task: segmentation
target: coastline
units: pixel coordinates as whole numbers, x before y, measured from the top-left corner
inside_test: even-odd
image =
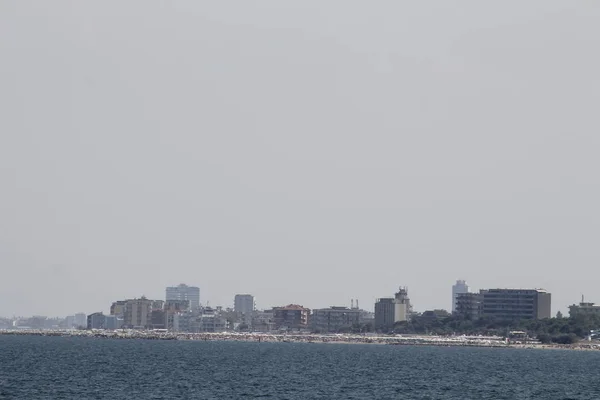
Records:
[[[523,349],[600,351],[600,343],[590,342],[581,342],[569,345],[530,343],[511,343],[500,337],[458,336],[443,337],[439,336],[411,335],[383,336],[352,335],[294,334],[244,333],[223,332],[219,333],[200,333],[164,332],[133,330],[106,331],[102,330],[0,330],[0,335],[21,336],[50,336],[100,338],[118,340],[175,340],[198,341],[234,341],[266,343],[312,343],[335,344],[365,344],[415,346],[457,347],[502,348]]]

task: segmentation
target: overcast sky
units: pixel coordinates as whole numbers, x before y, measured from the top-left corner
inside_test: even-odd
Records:
[[[407,286],[416,310],[451,307],[451,284],[465,278],[473,288],[508,287],[547,288],[553,295],[553,312],[579,301],[581,295],[600,303],[600,113],[600,3],[593,1],[445,1],[421,2],[381,1],[43,1],[7,0],[0,3],[0,315],[64,315],[80,312],[106,311],[114,300],[137,297],[164,298],[164,287],[183,283],[200,286],[203,304],[230,306],[236,293],[253,293],[260,308],[295,303],[313,308],[348,304],[357,297],[362,308],[371,309],[376,298],[391,296],[400,285]]]

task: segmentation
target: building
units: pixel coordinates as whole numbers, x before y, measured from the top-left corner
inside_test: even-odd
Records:
[[[180,331],[180,327],[179,323],[180,315],[184,314],[183,313],[173,312],[166,312],[165,315],[165,324],[166,324],[165,328],[170,331],[175,332],[176,332]]]
[[[420,314],[420,317],[421,321],[425,321],[430,322],[441,320],[450,317],[451,315],[447,310],[439,309],[436,309],[432,310],[427,310]]]
[[[376,330],[387,330],[393,328],[395,322],[408,321],[412,312],[412,308],[406,287],[400,287],[394,298],[381,298],[376,300],[375,307],[375,317],[374,321]]]
[[[154,329],[166,329],[167,322],[166,318],[166,314],[164,310],[162,309],[154,309],[151,311],[151,315],[150,317],[151,319],[149,328]]]
[[[101,312],[97,312],[87,316],[86,321],[87,319],[86,323],[87,329],[105,329],[105,317],[103,313]]]
[[[167,300],[164,304],[165,329],[176,332],[180,330],[179,321],[179,317],[181,314],[189,311],[189,300]]]
[[[383,330],[392,328],[395,323],[402,320],[396,310],[398,305],[394,298],[378,298],[375,304],[375,311],[374,328],[377,330]]]
[[[490,289],[483,292],[482,307],[482,315],[492,317],[499,319],[542,319],[551,317],[551,294],[542,289]]]
[[[86,328],[87,326],[87,318],[86,314],[82,313],[78,313],[74,315],[74,322],[75,328]]]
[[[251,323],[253,331],[258,332],[269,332],[275,329],[274,316],[273,310],[264,310],[260,311],[256,311],[253,315]]]
[[[291,304],[283,307],[273,307],[273,314],[274,324],[276,329],[307,329],[309,321],[310,309],[304,307],[300,305]]]
[[[164,309],[165,311],[176,312],[181,312],[189,310],[189,300],[167,300],[164,304]]]
[[[73,329],[75,326],[75,316],[73,315],[71,316],[67,316],[65,319],[65,328],[68,329]],[[87,319],[86,322],[87,324]]]
[[[465,280],[457,280],[455,285],[452,286],[452,310],[453,314],[456,310],[457,302],[457,297],[459,294],[468,293],[470,292],[469,287],[466,282]]]
[[[146,298],[142,296],[140,299],[134,299],[126,300],[123,318],[124,327],[141,329],[150,327],[152,319],[152,313],[154,301]]]
[[[180,285],[166,288],[166,300],[189,300],[189,305],[191,310],[196,310],[200,308],[200,289],[197,287],[188,286],[184,284],[180,284]]]
[[[234,311],[241,316],[245,316],[250,318],[254,310],[255,305],[255,301],[253,296],[249,294],[236,294],[234,300]]]
[[[166,313],[166,329],[173,331],[196,333],[203,332],[222,332],[229,329],[228,322],[223,316],[220,310],[207,307],[195,312],[188,311],[177,313]]]
[[[584,302],[584,299],[582,295],[582,301],[578,305],[572,304],[574,305],[569,306],[569,317],[575,317],[581,315],[587,315],[585,316],[594,315],[600,315],[600,305],[594,303],[588,302]]]
[[[373,325],[374,324],[375,316],[374,312],[372,311],[365,310],[359,309],[360,317],[360,323],[363,324],[369,324]]]
[[[165,301],[163,300],[153,300],[151,306],[153,310],[163,310],[164,308]]]
[[[209,308],[211,307],[206,307],[201,314],[198,319],[199,327],[199,332],[222,332],[226,330],[228,324],[225,318],[221,314],[220,310]]]
[[[104,329],[109,330],[115,330],[120,329],[123,325],[123,318],[115,315],[106,315],[105,318],[105,324]]]
[[[124,315],[126,300],[122,300],[114,302],[113,302],[110,308],[110,315],[117,316],[122,316]]]
[[[453,314],[462,317],[462,318],[474,320],[479,318],[482,314],[482,310],[483,294],[486,291],[481,291],[478,293],[469,292],[463,293],[458,293],[456,299],[456,308],[453,312]]]
[[[198,315],[188,311],[189,312],[185,312],[173,315],[173,321],[171,326],[167,316],[167,328],[174,331],[187,332],[199,332],[200,330],[198,319]]]
[[[342,330],[347,330],[360,324],[361,320],[361,312],[359,309],[331,306],[333,307],[320,309],[312,310],[311,319],[311,326],[314,331],[323,332],[338,332]]]

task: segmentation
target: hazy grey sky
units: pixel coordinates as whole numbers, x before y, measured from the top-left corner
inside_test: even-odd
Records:
[[[380,1],[44,1],[4,0],[0,6],[0,315],[27,314],[61,315],[107,310],[113,300],[142,296],[164,298],[164,287],[183,282],[201,287],[201,301],[232,306],[234,293],[253,292],[260,308],[296,302],[312,308],[346,304],[357,297],[364,309],[406,284],[416,309],[450,308],[451,285],[460,277],[474,287],[543,287],[553,293],[553,312],[579,300],[582,293],[599,303],[600,253],[600,111],[600,3],[593,1],[444,1],[422,2]]]

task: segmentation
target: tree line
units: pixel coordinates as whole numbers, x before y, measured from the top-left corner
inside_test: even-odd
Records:
[[[384,333],[407,334],[422,334],[445,335],[461,334],[470,335],[485,335],[508,336],[510,331],[524,331],[530,337],[539,339],[543,343],[573,343],[588,336],[591,330],[600,330],[600,315],[580,315],[565,318],[558,314],[556,318],[508,320],[486,317],[472,319],[454,315],[442,317],[433,317],[420,315],[412,317],[410,321],[401,321],[388,328]]]

